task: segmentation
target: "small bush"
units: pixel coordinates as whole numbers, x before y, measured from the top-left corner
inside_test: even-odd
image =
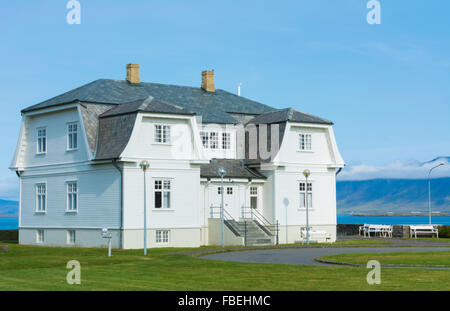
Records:
[[[440,226],[438,227],[439,233],[439,237],[442,238],[450,238],[450,226]]]
[[[0,241],[3,242],[18,242],[18,230],[0,230]]]

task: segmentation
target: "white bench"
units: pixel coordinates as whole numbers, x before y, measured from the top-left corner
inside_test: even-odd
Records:
[[[364,225],[359,227],[360,236],[362,231],[364,235],[364,237],[368,236],[368,237],[372,236],[369,234],[374,233],[376,237],[377,233],[380,236],[392,238],[392,234],[393,228],[391,225],[376,225],[366,224]]]
[[[331,241],[331,235],[330,233],[326,231],[314,230],[310,228],[309,233],[310,240],[327,242]],[[307,232],[306,227],[302,227],[301,230],[301,235],[302,239],[306,240]]]
[[[432,236],[436,234],[437,239],[438,237],[438,229],[434,227],[436,226],[430,225],[410,225],[410,236],[412,239],[413,235],[416,239],[417,238],[417,234],[431,234]]]

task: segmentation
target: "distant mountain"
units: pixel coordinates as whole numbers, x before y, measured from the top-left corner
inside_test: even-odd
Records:
[[[3,200],[0,199],[0,217],[17,217],[18,215],[19,202],[15,201]]]
[[[347,214],[353,212],[368,212],[372,213],[395,212],[428,211],[428,179],[373,179],[369,180],[347,181],[337,181],[337,204],[338,214]],[[432,211],[450,212],[450,178],[431,179]]]

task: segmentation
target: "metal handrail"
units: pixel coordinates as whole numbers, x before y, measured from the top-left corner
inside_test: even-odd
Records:
[[[254,220],[262,226],[268,231],[272,234],[277,233],[276,230],[277,232],[276,224],[273,224],[267,220],[264,216],[255,209],[251,207],[248,207],[242,206],[242,212],[241,210],[242,218],[244,218],[245,219],[249,212],[247,211],[249,208],[250,212],[250,219]]]
[[[227,221],[228,225],[230,225],[236,232],[240,234],[240,230],[241,231],[238,226],[234,225],[232,221],[236,222],[236,220],[225,210],[227,209],[223,209],[224,215],[224,220]],[[221,207],[219,206],[215,206],[211,205],[210,208],[210,218],[220,218],[221,216]],[[214,217],[216,215],[219,217]],[[216,213],[215,210],[218,210]]]

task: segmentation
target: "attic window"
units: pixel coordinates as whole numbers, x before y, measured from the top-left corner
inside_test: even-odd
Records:
[[[45,154],[47,150],[46,137],[46,128],[44,127],[37,129],[37,153],[40,154]]]
[[[155,125],[154,140],[155,143],[169,144],[170,142],[170,126],[168,125]]]
[[[299,134],[299,150],[304,151],[308,151],[312,150],[312,143],[311,134]]]

